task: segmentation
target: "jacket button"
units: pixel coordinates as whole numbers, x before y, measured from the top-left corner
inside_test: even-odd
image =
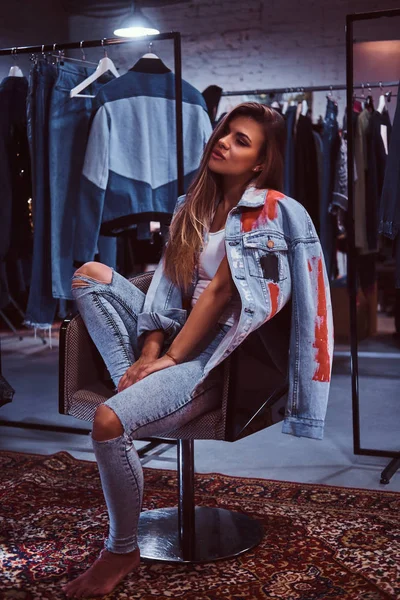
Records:
[[[254,312],[254,310],[250,308],[246,307],[244,310],[244,312],[251,314],[255,313]]]
[[[274,246],[275,245],[273,240],[269,240],[267,243],[268,248],[271,248],[271,250]]]

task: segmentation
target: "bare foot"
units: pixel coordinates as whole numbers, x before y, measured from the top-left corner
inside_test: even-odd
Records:
[[[111,592],[128,573],[139,566],[140,560],[140,554],[139,549],[127,554],[115,554],[103,549],[99,557],[87,571],[66,585],[63,590],[67,598],[79,598],[97,596],[104,596]]]

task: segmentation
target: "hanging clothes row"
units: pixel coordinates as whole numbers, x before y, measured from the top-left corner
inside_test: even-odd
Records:
[[[237,102],[256,100],[269,105],[285,115],[287,133],[284,180],[284,192],[304,205],[309,213],[320,236],[329,277],[333,281],[338,276],[337,251],[346,252],[346,215],[348,206],[347,173],[347,110],[342,125],[338,124],[338,106],[333,97],[332,88],[345,90],[345,86],[329,86],[328,91],[325,117],[317,124],[312,123],[306,102],[299,100],[305,92],[324,91],[322,86],[307,88],[272,90],[251,90],[239,92]],[[354,166],[356,193],[355,211],[356,233],[356,245],[359,256],[360,272],[364,288],[373,285],[376,279],[373,259],[367,257],[377,252],[379,211],[380,201],[386,162],[387,148],[390,142],[391,126],[386,104],[393,92],[383,93],[383,86],[394,86],[396,82],[371,84],[382,89],[378,110],[371,109],[370,103],[371,95],[366,99],[365,108],[359,102],[354,105],[360,109],[352,112],[356,130],[356,157]],[[208,100],[212,90],[214,103],[209,107],[210,115],[215,115],[221,96],[235,96],[236,92],[225,92],[214,85],[203,92]],[[282,99],[289,93],[290,105]],[[223,104],[232,108],[232,102]],[[354,87],[365,89],[363,84]],[[224,112],[217,121],[224,117]]]
[[[335,276],[335,236],[338,231],[338,222],[344,218],[336,214],[334,190],[339,173],[338,159],[341,142],[337,118],[338,106],[329,95],[328,99],[325,118],[319,128],[312,123],[310,110],[305,99],[299,101],[293,98],[304,97],[304,91],[299,88],[298,92],[290,93],[291,98],[290,103],[282,98],[288,90],[279,90],[279,94],[272,90],[259,90],[238,92],[237,103],[252,101],[255,95],[257,101],[268,105],[283,114],[286,122],[286,143],[284,173],[284,193],[300,202],[306,208],[312,219],[320,238],[324,253],[327,270],[330,278]],[[207,100],[210,117],[215,117],[221,96],[234,96],[235,92],[225,92],[217,86],[209,86],[203,93]],[[224,108],[229,111],[237,101],[224,102]],[[213,125],[215,125],[226,115],[224,111]],[[324,88],[317,87],[318,92]]]
[[[68,63],[66,59],[51,61],[46,57],[37,58],[34,62],[22,101],[21,118],[25,125],[25,139],[29,145],[32,169],[33,249],[31,256],[30,288],[25,323],[36,328],[51,328],[59,300],[71,300],[71,278],[76,267],[90,260],[99,260],[113,268],[117,267],[117,236],[134,229],[139,240],[151,238],[150,221],[158,221],[163,226],[170,220],[178,194],[176,152],[175,76],[157,56],[148,54],[124,75],[110,69],[97,78],[95,68]],[[183,128],[185,144],[184,185],[186,190],[199,166],[204,147],[212,130],[203,96],[192,86],[183,80]],[[10,112],[2,111],[2,120],[8,124],[12,117]],[[9,237],[11,230],[7,220],[3,222]],[[6,281],[7,277],[3,264],[1,272]],[[1,249],[1,259],[5,253],[5,245]],[[82,93],[75,94],[78,87]]]
[[[332,279],[334,271],[334,259],[335,249],[334,238],[337,226],[333,214],[334,199],[333,195],[338,168],[338,159],[341,141],[337,117],[338,111],[337,104],[329,97],[327,101],[326,115],[321,128],[313,126],[308,107],[296,102],[282,110],[277,102],[271,106],[283,113],[286,121],[286,142],[284,184],[284,193],[298,201],[306,208],[312,219],[320,238],[323,249],[328,274]]]
[[[398,94],[396,110],[394,118],[390,141],[388,145],[388,155],[386,161],[386,168],[384,175],[381,198],[379,209],[379,232],[381,233],[392,242],[393,253],[395,262],[395,307],[394,311],[395,323],[395,331],[398,337],[400,336],[400,239],[399,235],[400,229],[400,95]]]
[[[397,249],[396,256],[396,288],[400,288],[400,247],[398,235],[400,231],[400,96],[398,95],[396,110],[393,124],[393,128],[388,146],[388,155],[386,161],[386,168],[384,175],[379,213],[379,232],[382,233],[390,239],[395,241]]]

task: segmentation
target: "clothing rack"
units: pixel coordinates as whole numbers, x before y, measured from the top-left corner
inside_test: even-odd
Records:
[[[178,197],[184,193],[184,165],[183,142],[183,115],[182,92],[182,67],[181,36],[180,32],[159,33],[160,34],[131,39],[107,38],[86,41],[46,44],[31,46],[4,48],[0,49],[0,56],[9,56],[15,57],[21,54],[43,54],[63,50],[71,50],[76,49],[112,46],[142,42],[148,43],[158,41],[173,40],[174,56],[175,88],[175,99],[177,163],[177,177]],[[43,423],[20,422],[0,419],[0,426],[13,427],[70,434],[80,434],[87,435],[90,430],[74,427],[69,427],[50,425]],[[139,455],[143,454],[160,443],[176,443],[176,440],[154,438],[144,439],[150,443],[139,451]]]
[[[68,50],[112,46],[124,44],[130,44],[144,41],[149,42],[168,40],[173,40],[174,50],[175,92],[176,98],[176,120],[177,170],[178,196],[184,194],[184,172],[183,149],[183,129],[182,96],[182,68],[181,45],[181,36],[180,32],[171,32],[169,33],[162,33],[155,35],[127,39],[115,38],[104,38],[96,40],[85,40],[78,42],[57,43],[32,46],[1,48],[0,51],[0,56],[10,55],[14,58],[21,54],[30,54],[54,52],[61,50]]]
[[[295,93],[335,91],[341,91],[347,89],[345,84],[337,84],[333,85],[304,86],[299,86],[279,88],[260,89],[233,91],[223,91],[221,96],[258,95],[263,95],[283,93]],[[399,85],[399,81],[395,81],[393,82],[385,82],[361,83],[353,84],[352,89],[363,89],[367,91],[374,88],[395,87]]]
[[[359,380],[358,359],[357,310],[356,248],[355,243],[354,206],[354,187],[350,182],[354,182],[354,128],[353,119],[348,119],[347,127],[348,161],[348,242],[349,246],[348,259],[348,282],[350,306],[351,369],[352,390],[353,434],[354,453],[360,455],[389,457],[393,458],[381,474],[381,483],[387,484],[400,466],[400,452],[389,451],[361,447],[360,438]],[[346,72],[347,94],[347,106],[352,106],[352,94],[354,86],[353,79],[354,66],[353,61],[353,26],[355,22],[383,18],[400,17],[400,9],[393,9],[371,12],[350,14],[346,16]]]

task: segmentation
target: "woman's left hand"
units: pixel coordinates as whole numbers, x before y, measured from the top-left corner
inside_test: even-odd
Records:
[[[175,361],[167,355],[165,355],[160,358],[150,363],[149,365],[142,369],[140,376],[136,379],[139,381],[144,378],[153,373],[176,365]]]

